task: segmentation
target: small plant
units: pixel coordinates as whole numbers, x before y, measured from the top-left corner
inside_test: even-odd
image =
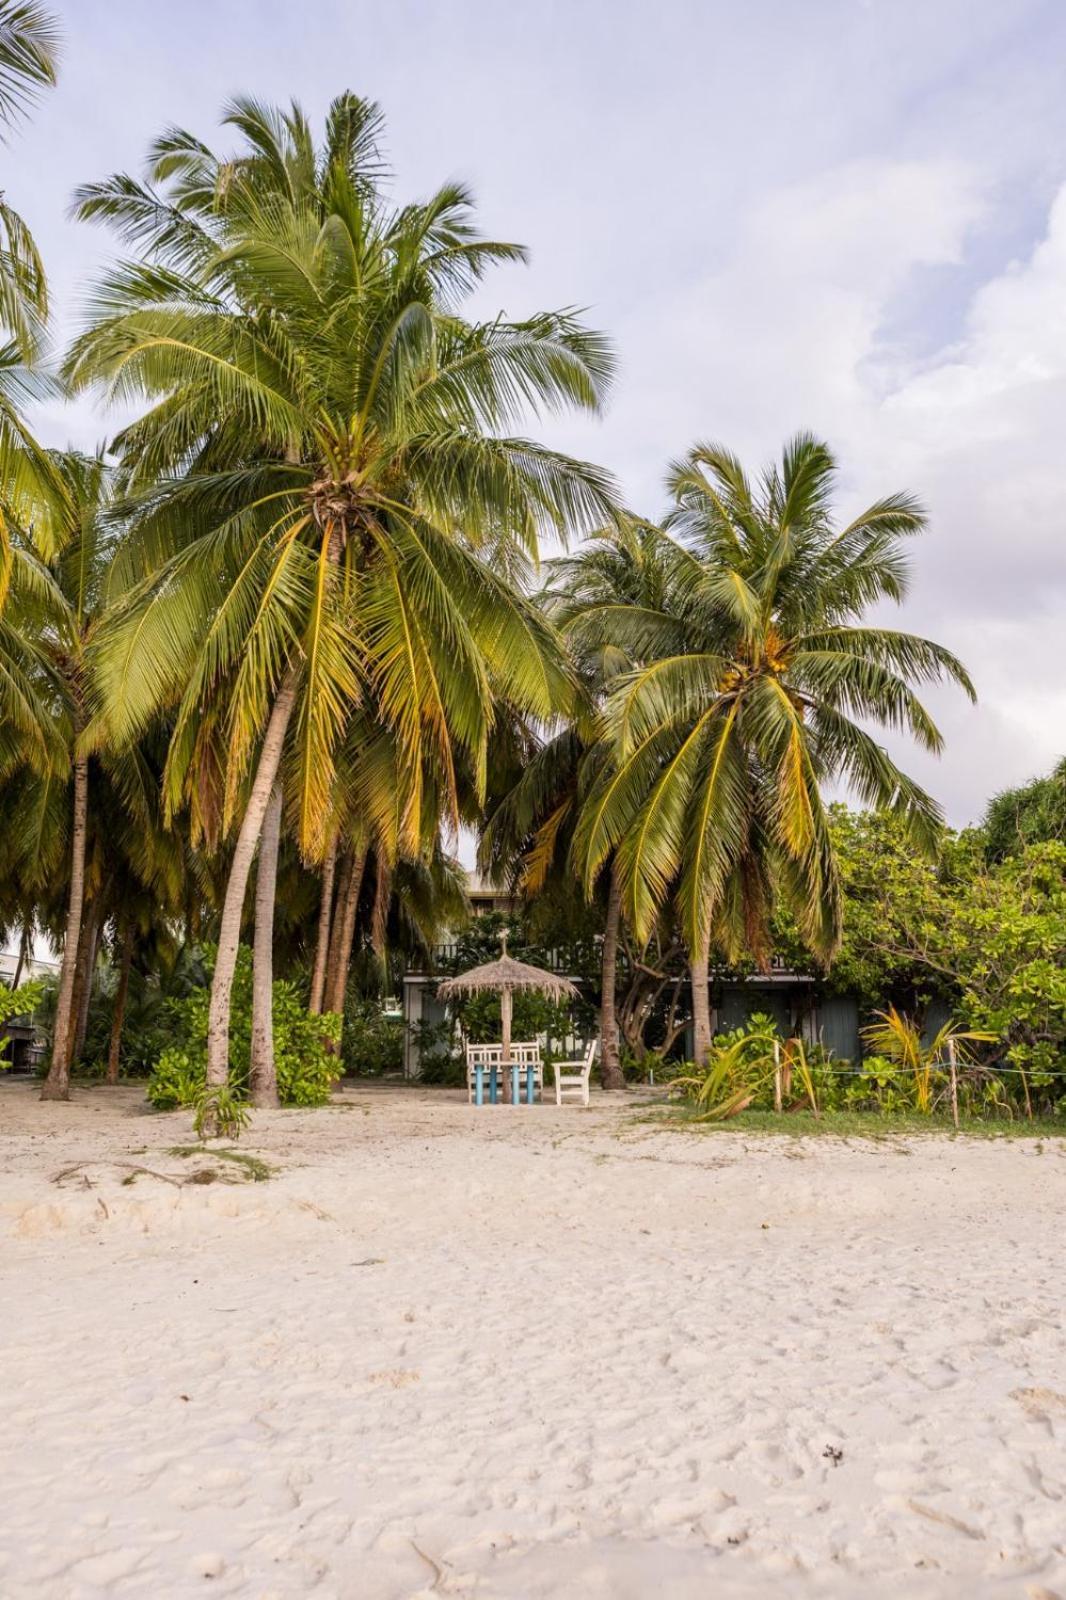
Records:
[[[694,1106],[699,1116],[718,1119],[733,1117],[750,1106],[767,1083],[772,1083],[776,1064],[775,1044],[777,1037],[773,1019],[763,1014],[754,1014],[747,1029],[738,1029],[717,1037],[713,1044],[706,1068],[701,1071],[682,1074],[674,1080],[674,1085]]]
[[[747,1027],[716,1036],[707,1066],[703,1072],[686,1071],[673,1080],[675,1088],[694,1106],[699,1119],[728,1119],[746,1110],[807,1110],[816,1118],[836,1104],[840,1096],[841,1066],[821,1044],[810,1044],[798,1037],[780,1040],[772,1016],[755,1013]]]
[[[886,1059],[911,1078],[915,1108],[923,1115],[931,1115],[934,1105],[934,1074],[942,1074],[952,1052],[958,1065],[972,1065],[973,1059],[967,1048],[971,1043],[995,1041],[993,1034],[962,1030],[949,1021],[925,1045],[918,1024],[889,1005],[888,1011],[874,1013],[879,1020],[862,1030],[864,1040],[878,1056]]]
[[[247,1104],[236,1095],[228,1085],[205,1086],[199,1090],[196,1098],[193,1125],[194,1132],[201,1142],[214,1138],[239,1139],[241,1132],[249,1125],[250,1113]]]
[[[839,1110],[866,1110],[892,1114],[901,1113],[911,1109],[913,1101],[910,1085],[898,1065],[884,1056],[868,1055],[863,1060],[860,1068],[843,1079]]]
[[[791,1097],[794,1080],[798,1083],[813,1115],[817,1118],[820,1114],[814,1074],[815,1060],[802,1039],[795,1037],[788,1040],[780,1047],[778,1060],[775,1064],[775,1073],[779,1073],[780,1091],[782,1104]],[[828,1066],[828,1062],[819,1060],[817,1064]]]

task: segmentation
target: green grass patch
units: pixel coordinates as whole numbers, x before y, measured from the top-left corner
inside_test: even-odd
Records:
[[[168,1154],[182,1158],[208,1155],[213,1159],[219,1159],[230,1162],[242,1169],[249,1181],[260,1182],[269,1180],[274,1174],[275,1169],[259,1158],[232,1148],[214,1148],[206,1149],[201,1145],[169,1147]]]
[[[830,1137],[881,1140],[901,1136],[956,1136],[951,1119],[940,1115],[926,1116],[915,1113],[885,1113],[844,1111],[824,1112],[817,1118],[808,1110],[780,1113],[769,1111],[746,1111],[730,1118],[706,1119],[686,1106],[667,1106],[641,1116],[640,1121],[704,1134],[737,1133],[793,1137]],[[981,1138],[1066,1139],[1066,1121],[1059,1119],[986,1119],[961,1117],[959,1136]]]

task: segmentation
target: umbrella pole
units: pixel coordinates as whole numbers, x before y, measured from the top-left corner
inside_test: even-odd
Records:
[[[501,990],[502,1061],[501,1072],[503,1079],[504,1101],[511,1102],[511,1080],[510,1069],[511,1047],[512,1011],[513,994],[509,987]]]

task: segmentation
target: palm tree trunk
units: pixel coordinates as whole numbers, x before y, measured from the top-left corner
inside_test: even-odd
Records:
[[[354,852],[343,899],[339,895],[334,917],[334,930],[331,953],[331,975],[325,1003],[325,1011],[343,1015],[358,907],[366,857],[365,849]]]
[[[273,930],[277,869],[282,817],[282,790],[280,782],[276,782],[266,811],[259,848],[256,890],[252,1001],[250,1070],[250,1096],[254,1106],[269,1107],[278,1105],[277,1083],[273,1044],[272,1008],[273,992]]]
[[[17,990],[20,984],[24,967],[28,958],[30,939],[30,924],[28,920],[23,925],[19,943],[16,966],[12,982],[12,990]]]
[[[218,1088],[228,1081],[230,1016],[233,980],[237,962],[243,906],[252,863],[279,768],[286,733],[295,703],[297,682],[296,668],[289,668],[283,680],[270,715],[257,768],[234,852],[220,923],[216,961],[209,1004],[206,1083]]]
[[[348,900],[356,860],[354,852],[346,851],[341,858],[339,870],[336,874],[336,887],[329,931],[322,1007],[323,1011],[329,1011],[330,1003],[335,985],[344,910]]]
[[[382,852],[376,852],[376,874],[375,893],[371,925],[371,941],[374,954],[384,968],[386,960],[386,939],[387,917],[391,893],[391,871]]]
[[[74,763],[74,794],[70,884],[67,919],[53,1036],[52,1059],[41,1093],[42,1100],[69,1100],[71,1025],[74,985],[83,912],[88,802],[88,757],[78,756]]]
[[[322,1013],[326,983],[337,854],[338,844],[336,835],[331,843],[323,865],[320,903],[315,956],[310,989],[309,1010],[313,1015]]]
[[[704,1066],[709,1058],[712,1039],[709,988],[709,957],[710,933],[708,928],[706,934],[701,937],[697,949],[690,954],[690,976],[692,1000],[694,1047],[694,1060],[698,1066]]]
[[[87,926],[91,911],[91,901],[88,907],[83,906],[82,926],[76,960],[69,1026],[68,1052],[72,1072],[76,1064],[76,1047],[79,1019],[81,1013],[87,943]]]
[[[107,1085],[117,1085],[119,1075],[121,1044],[134,949],[134,929],[129,923],[123,931],[118,984],[116,988],[106,1076]]]
[[[80,1063],[84,1051],[96,964],[103,923],[101,900],[95,897],[84,918],[75,989],[75,1001],[73,1005],[74,1025],[70,1059],[72,1069]]]
[[[616,1011],[617,960],[621,911],[621,884],[616,865],[612,862],[601,956],[601,998],[600,1021],[601,1056],[601,1079],[604,1089],[622,1089],[625,1081],[620,1059],[619,1034]]]

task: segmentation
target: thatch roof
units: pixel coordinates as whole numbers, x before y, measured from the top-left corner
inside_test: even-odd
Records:
[[[578,996],[579,992],[571,980],[563,976],[514,959],[504,952],[498,959],[441,982],[438,987],[438,995],[446,999],[452,996],[487,991],[497,992],[521,990],[534,990],[546,994],[554,1000]]]

